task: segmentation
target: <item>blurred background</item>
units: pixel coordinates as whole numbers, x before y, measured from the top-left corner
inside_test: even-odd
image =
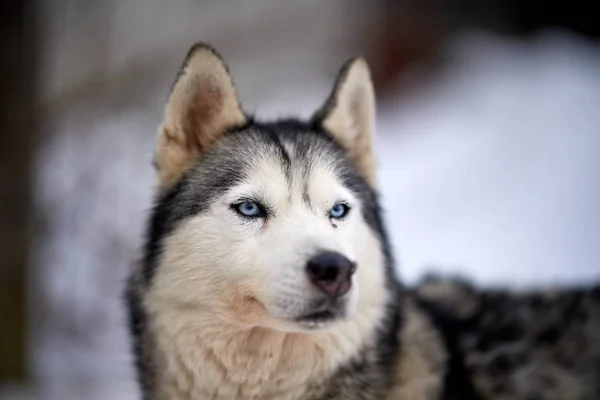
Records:
[[[401,276],[411,284],[426,271],[465,275],[481,285],[522,288],[575,284],[600,278],[600,16],[589,1],[550,2],[538,0],[329,0],[224,0],[33,1],[3,1],[2,24],[0,167],[0,321],[0,399],[123,400],[137,399],[120,298],[125,274],[138,255],[145,213],[150,204],[153,173],[150,162],[156,131],[171,84],[188,48],[198,39],[213,44],[228,62],[245,109],[261,117],[308,115],[326,98],[340,63],[350,55],[363,54],[371,65],[378,98],[377,147],[379,158],[379,185]]]

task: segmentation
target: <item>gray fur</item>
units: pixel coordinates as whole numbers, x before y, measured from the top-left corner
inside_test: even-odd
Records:
[[[600,398],[600,287],[596,287],[547,290],[527,293],[519,293],[502,290],[478,290],[466,283],[454,280],[428,278],[418,287],[415,294],[436,321],[439,329],[444,331],[446,346],[452,348],[453,365],[461,372],[448,377],[446,384],[447,393],[455,398],[465,398],[463,392],[467,389],[475,399],[499,399],[590,400]],[[454,378],[464,382],[451,382]]]

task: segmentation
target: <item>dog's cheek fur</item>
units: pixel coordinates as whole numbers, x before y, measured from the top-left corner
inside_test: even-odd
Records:
[[[225,319],[232,317],[232,312],[237,316],[242,315],[259,317],[253,302],[250,302],[252,290],[259,287],[255,282],[263,282],[265,278],[264,271],[248,260],[256,257],[254,248],[248,242],[249,231],[256,230],[257,226],[243,226],[235,215],[223,205],[214,205],[213,208],[225,209],[217,214],[207,212],[190,218],[182,222],[172,235],[164,239],[161,264],[148,296],[157,301],[170,302],[174,306],[210,309]],[[239,254],[245,254],[244,260],[239,259]],[[240,306],[247,303],[248,308]]]
[[[372,313],[376,310],[383,310],[386,303],[391,300],[390,295],[387,291],[380,289],[385,287],[386,283],[385,261],[384,256],[380,248],[381,244],[374,233],[363,220],[360,210],[355,210],[357,215],[353,215],[348,221],[348,226],[340,226],[338,229],[344,241],[349,243],[354,250],[355,258],[357,266],[356,277],[355,279],[358,287],[359,295],[358,303],[359,305],[359,311],[364,307],[372,308]]]

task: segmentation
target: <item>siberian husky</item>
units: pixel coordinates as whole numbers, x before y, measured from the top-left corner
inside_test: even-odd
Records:
[[[398,280],[378,201],[373,148],[375,101],[368,66],[362,58],[351,59],[343,65],[329,98],[310,120],[257,121],[243,112],[226,65],[214,49],[202,43],[191,48],[173,87],[159,132],[154,162],[158,177],[155,204],[150,216],[142,261],[132,272],[126,294],[140,386],[145,400],[239,399],[307,400],[436,399],[600,399],[600,291],[598,287],[528,293],[478,290],[461,281],[429,278],[414,288],[403,287]]]

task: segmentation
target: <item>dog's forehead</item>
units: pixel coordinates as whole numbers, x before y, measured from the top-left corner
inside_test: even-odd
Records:
[[[326,137],[308,130],[262,129],[254,127],[245,131],[237,132],[228,137],[224,138],[214,159],[216,170],[232,164],[237,165],[240,172],[240,179],[232,185],[228,192],[228,196],[256,196],[266,201],[283,204],[302,200],[308,203],[311,198],[319,197],[323,198],[323,192],[327,192],[331,196],[335,196],[343,184],[339,173],[346,163],[340,149]]]
[[[229,170],[240,177],[239,181],[262,180],[274,185],[283,178],[289,183],[294,182],[306,181],[317,172],[327,175],[331,178],[341,174],[342,170],[349,167],[341,149],[329,138],[324,135],[306,128],[298,127],[291,128],[267,125],[250,127],[227,135],[216,145],[216,149],[201,164],[198,169],[198,173],[213,175],[215,170]]]

